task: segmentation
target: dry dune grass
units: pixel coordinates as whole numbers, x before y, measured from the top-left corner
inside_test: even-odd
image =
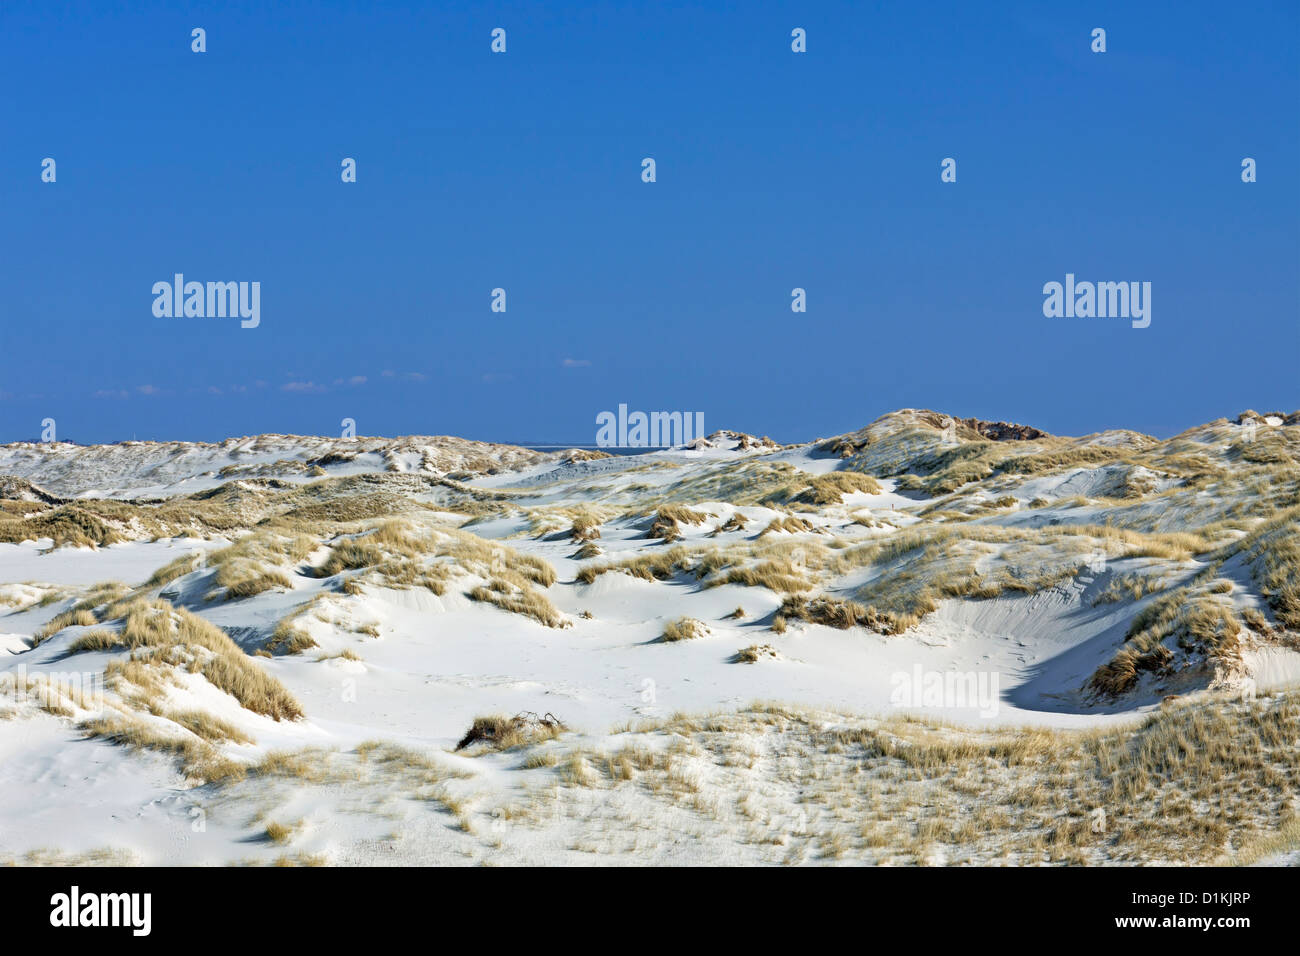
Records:
[[[364,569],[383,564],[388,558],[390,553],[376,542],[363,539],[348,538],[332,545],[329,555],[325,562],[316,568],[316,576],[322,578],[332,577],[346,571]]]
[[[781,517],[773,518],[757,537],[761,538],[773,533],[781,532],[795,534],[815,531],[814,526],[805,520],[793,515],[788,515]]]
[[[1300,507],[1294,507],[1266,522],[1241,543],[1241,551],[1249,560],[1261,592],[1280,624],[1292,630],[1300,630]]]
[[[1212,426],[1195,441],[1186,434],[1164,442],[1130,433],[1126,440],[1115,444],[1094,443],[1088,438],[1070,439],[1040,434],[1027,441],[986,440],[986,436],[959,423],[946,442],[939,439],[934,421],[922,426],[895,427],[888,434],[865,441],[842,442],[828,449],[854,459],[854,466],[871,465],[878,474],[900,475],[899,488],[938,496],[1011,477],[1023,478],[1060,474],[1070,470],[1111,467],[1117,495],[1122,499],[1139,500],[1150,496],[1191,493],[1234,477],[1234,471],[1274,472],[1294,479],[1300,446],[1293,429],[1264,428],[1252,442],[1232,441],[1233,432]],[[1152,476],[1140,470],[1176,478],[1179,487],[1156,493]]]
[[[382,522],[363,532],[343,538],[333,543],[328,557],[315,572],[318,577],[331,577],[344,571],[375,568],[385,572],[411,575],[433,590],[445,583],[452,570],[437,563],[485,578],[492,573],[509,572],[542,587],[550,587],[556,580],[554,568],[544,559],[523,553],[499,542],[488,541],[466,531],[443,527],[418,527],[397,519]]]
[[[74,608],[57,615],[35,632],[33,644],[38,645],[53,635],[70,626],[92,626],[100,622],[92,610],[85,608]]]
[[[813,585],[806,567],[798,563],[788,555],[780,554],[755,555],[755,560],[720,569],[719,573],[706,581],[706,586],[719,586],[725,584],[735,584],[754,587],[763,587],[778,593],[790,593],[806,591]]]
[[[1300,627],[1300,592],[1297,588],[1297,576],[1300,572],[1300,508],[1290,508],[1263,522],[1247,536],[1221,549],[1189,585],[1161,595],[1132,620],[1123,645],[1112,660],[1101,666],[1090,678],[1087,689],[1101,696],[1114,697],[1135,689],[1143,674],[1168,675],[1177,668],[1179,651],[1188,656],[1187,662],[1211,672],[1215,683],[1229,682],[1244,675],[1241,658],[1243,628],[1247,624],[1263,639],[1295,640],[1292,635],[1278,635],[1262,616],[1249,609],[1239,612],[1231,597],[1232,583],[1217,576],[1226,562],[1241,554],[1258,582],[1262,596],[1283,628],[1293,632]]]
[[[184,776],[203,783],[220,783],[242,778],[245,772],[244,765],[224,756],[220,749],[180,723],[166,723],[124,713],[114,713],[87,719],[79,724],[79,728],[87,737],[101,739],[133,750],[159,753],[177,758]]]
[[[292,619],[299,615],[296,613],[280,621],[277,625],[265,648],[274,654],[294,655],[319,646],[316,641]]]
[[[130,588],[122,582],[114,581],[106,581],[92,586],[81,600],[74,603],[70,609],[57,615],[36,631],[33,637],[33,646],[36,646],[68,626],[91,626],[103,619],[95,613],[100,608],[120,601],[130,593]]]
[[[253,744],[254,740],[238,728],[208,712],[190,709],[181,711],[173,711],[165,714],[168,719],[210,743],[222,744],[226,743],[245,744]]]
[[[779,593],[791,593],[809,590],[813,583],[810,574],[828,565],[830,550],[818,542],[785,540],[735,544],[723,547],[677,547],[601,564],[587,565],[578,570],[577,581],[590,585],[603,573],[620,572],[645,580],[667,581],[680,574],[690,575],[707,587],[734,584],[766,587]]]
[[[880,575],[855,590],[854,597],[866,604],[872,615],[888,622],[888,633],[902,633],[939,608],[940,601],[947,599],[983,600],[998,597],[1009,592],[1032,594],[1054,586],[1078,573],[1084,567],[1080,560],[1064,556],[1052,548],[1031,547],[1018,551],[1013,548],[1001,551],[957,538],[931,543],[904,553],[889,563],[889,573]],[[984,558],[994,562],[986,572],[979,569]]]
[[[729,517],[727,521],[718,526],[713,533],[714,534],[730,532],[743,531],[748,523],[748,519],[742,512],[735,512]]]
[[[882,634],[898,634],[911,626],[917,618],[896,616],[856,602],[827,596],[808,598],[797,596],[787,596],[776,616],[782,620],[782,632],[788,620],[799,620],[840,629],[847,629],[857,626],[863,626]]]
[[[478,574],[484,569],[511,572],[533,584],[546,589],[556,582],[556,574],[553,566],[543,559],[533,555],[524,554],[515,549],[497,542],[489,542],[465,531],[449,530],[444,533],[444,540],[435,553],[439,557],[446,557]]]
[[[807,474],[786,462],[743,460],[723,466],[689,474],[668,489],[668,498],[677,502],[724,501],[741,506],[757,505],[768,500],[786,500],[807,484],[803,481]],[[663,495],[663,488],[647,486],[647,493]]]
[[[755,663],[764,658],[777,658],[777,652],[771,644],[754,644],[738,650],[731,659],[733,663]]]
[[[667,542],[672,542],[681,537],[680,526],[704,524],[710,516],[706,513],[693,510],[684,506],[675,504],[661,505],[656,512],[646,537],[662,539]]]
[[[693,618],[683,616],[668,622],[665,626],[659,640],[665,643],[672,643],[700,638],[707,634],[707,627],[701,622]]]
[[[278,570],[262,568],[241,562],[227,562],[220,565],[214,579],[215,583],[224,590],[224,597],[231,600],[239,600],[251,597],[272,589],[292,590],[293,584],[286,574]]]
[[[486,586],[476,586],[467,595],[473,600],[492,604],[508,612],[522,615],[533,619],[547,627],[560,628],[571,626],[571,622],[560,613],[546,596],[532,587],[522,577],[503,571],[500,576],[493,576]]]
[[[694,561],[700,550],[678,546],[665,551],[660,551],[596,565],[587,565],[578,570],[577,581],[586,584],[592,584],[599,575],[610,572],[623,572],[644,580],[669,580],[676,574],[694,566]]]
[[[942,524],[905,529],[882,540],[848,548],[839,554],[829,570],[840,575],[857,568],[892,562],[909,552],[925,548],[938,548],[950,553],[959,541],[989,544],[1015,544],[1050,546],[1078,555],[1098,550],[1105,552],[1110,559],[1137,557],[1154,557],[1169,561],[1183,561],[1195,555],[1210,552],[1222,544],[1223,538],[1212,531],[1153,533],[1102,525],[1059,525],[1040,528],[1011,528],[992,525],[952,525]]]
[[[970,483],[981,481],[993,475],[1002,461],[1007,457],[1007,451],[999,442],[975,441],[948,448],[940,448],[930,453],[916,456],[907,465],[913,470],[898,479],[898,489],[923,491],[931,496],[950,493]]]
[[[526,509],[530,534],[539,537],[567,530],[568,535],[573,542],[581,543],[601,538],[601,525],[622,513],[619,507],[583,502],[558,506],[535,507]]]
[[[0,516],[0,542],[19,543],[49,538],[54,548],[66,546],[81,547],[96,547],[108,545],[124,540],[114,524],[103,519],[85,508],[74,505],[65,505],[47,511],[18,517]]]
[[[422,587],[442,596],[455,576],[476,577],[488,583],[473,586],[466,594],[473,600],[491,603],[507,611],[530,617],[549,627],[566,627],[569,623],[537,587],[548,588],[557,580],[553,566],[542,558],[525,554],[498,542],[485,540],[467,531],[440,526],[416,524],[407,519],[390,519],[341,537],[331,544],[327,558],[313,571],[318,578],[332,577],[347,571],[361,571],[365,578],[345,580],[344,591],[356,593],[361,579],[389,587]],[[297,646],[301,650],[311,645],[287,631],[276,648]]]
[[[69,656],[84,652],[96,652],[113,650],[122,647],[123,643],[119,635],[111,630],[99,628],[84,632],[69,643],[67,652]]]
[[[854,471],[837,471],[811,477],[807,488],[797,494],[793,500],[816,505],[841,504],[845,494],[856,493],[878,494],[881,490],[879,483],[872,475]]]
[[[248,598],[272,589],[293,590],[292,580],[286,572],[288,565],[300,563],[317,547],[317,540],[309,534],[277,528],[252,532],[229,546],[207,555],[206,564],[215,569],[213,581],[226,599],[237,600]],[[171,573],[172,565],[168,565],[157,573]],[[218,596],[215,591],[210,598]]]
[[[555,766],[566,787],[620,791],[629,821],[658,818],[668,807],[685,808],[696,831],[739,834],[738,840],[777,856],[772,862],[813,862],[849,858],[866,863],[1047,865],[1244,862],[1283,845],[1295,824],[1291,782],[1300,771],[1300,704],[1292,694],[1245,703],[1219,696],[1161,710],[1127,727],[1086,731],[974,729],[912,718],[875,719],[806,711],[779,705],[756,705],[739,713],[687,716],[626,728],[596,750],[554,754],[536,766]]]
[[[174,667],[183,667],[191,672],[202,674],[210,683],[234,697],[246,709],[279,720],[295,720],[302,716],[301,706],[279,682],[266,673],[217,627],[184,609],[175,608],[165,601],[136,599],[120,609],[121,630],[91,632],[69,651],[130,649],[132,670],[122,667],[110,670],[110,674],[136,686],[141,699],[148,707],[157,697],[167,673]]]
[[[170,712],[160,715],[135,714],[112,710],[83,721],[77,726],[87,737],[98,738],[133,750],[153,752],[177,758],[179,771],[189,780],[202,784],[221,786],[236,784],[247,779],[289,779],[302,783],[320,784],[332,781],[327,752],[316,750],[295,751],[271,751],[257,762],[231,757],[222,747],[247,743],[249,739],[236,728],[205,713]]]
[[[476,753],[499,752],[526,745],[533,745],[557,738],[566,730],[565,725],[552,715],[519,714],[513,717],[498,715],[476,717],[467,731],[455,747],[457,751],[473,747]]]
[[[578,542],[588,542],[601,538],[600,526],[603,522],[595,515],[581,515],[575,517],[569,532],[571,540]]]
[[[224,474],[232,480],[215,488],[170,498],[164,502],[82,498],[55,506],[17,501],[0,502],[0,541],[52,539],[54,546],[101,546],[125,540],[154,539],[184,535],[231,535],[243,532],[262,533],[267,527],[321,534],[344,525],[401,515],[415,515],[435,509],[471,516],[498,513],[517,493],[487,489],[475,489],[450,480],[405,474],[366,474],[327,478],[305,485],[289,485],[270,475],[307,473],[305,462],[285,460],[272,465],[234,466]],[[445,488],[447,500],[436,505],[411,498],[414,492],[427,494],[433,488]]]
[[[576,580],[590,584],[601,574],[616,570],[647,580],[668,581],[678,575],[693,576],[705,588],[726,584],[765,587],[779,594],[804,595],[839,576],[874,567],[885,571],[858,588],[853,597],[861,609],[852,616],[885,633],[901,633],[938,608],[940,600],[955,598],[986,599],[1009,593],[1037,593],[1077,575],[1098,553],[1112,559],[1127,557],[1155,557],[1174,562],[1211,549],[1214,538],[1192,534],[1150,534],[1097,526],[1036,530],[964,525],[901,530],[883,540],[836,550],[811,540],[764,541],[717,547],[681,547],[581,568]],[[794,612],[786,617],[816,620]]]
[[[1093,605],[1116,603],[1125,600],[1136,602],[1149,594],[1164,590],[1167,586],[1166,580],[1160,574],[1126,574],[1112,576],[1105,589],[1094,598]]]
[[[275,821],[270,821],[265,826],[265,838],[270,842],[283,845],[290,842],[301,826],[301,821],[286,824]]]
[[[1143,674],[1166,675],[1173,672],[1178,651],[1191,655],[1205,667],[1216,672],[1220,680],[1230,676],[1240,669],[1242,621],[1230,600],[1214,592],[1213,585],[1202,583],[1163,594],[1134,617],[1124,643],[1111,661],[1101,666],[1089,680],[1088,689],[1098,695],[1113,697],[1133,690]]]
[[[163,587],[177,579],[191,573],[203,564],[203,556],[199,554],[185,554],[166,564],[154,572],[145,584],[145,588]]]

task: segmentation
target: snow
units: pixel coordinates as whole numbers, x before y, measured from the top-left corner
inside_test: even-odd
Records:
[[[319,645],[301,654],[254,660],[302,703],[306,719],[281,723],[250,712],[195,674],[167,688],[166,706],[202,710],[236,726],[255,740],[243,757],[314,747],[351,774],[335,785],[255,780],[222,788],[186,784],[170,758],[83,738],[72,721],[0,702],[0,859],[52,847],[72,856],[114,846],[143,864],[200,864],[271,860],[286,850],[256,837],[266,818],[301,821],[293,852],[323,853],[335,864],[481,861],[493,847],[397,791],[392,779],[354,757],[359,744],[380,739],[418,750],[452,774],[446,786],[486,812],[556,783],[550,769],[522,770],[508,754],[469,758],[451,751],[475,716],[552,712],[585,744],[597,750],[617,726],[675,715],[737,711],[758,700],[822,711],[886,716],[909,713],[970,727],[1118,727],[1159,706],[1163,688],[1153,683],[1129,699],[1100,706],[1079,692],[1089,676],[1121,646],[1132,617],[1152,598],[1096,603],[1110,577],[1146,567],[1141,561],[1119,561],[1035,594],[944,601],[918,625],[899,636],[792,621],[782,635],[770,628],[782,597],[765,588],[702,585],[690,576],[648,582],[615,570],[580,584],[574,543],[561,533],[531,537],[525,508],[617,500],[631,481],[651,487],[644,500],[684,479],[750,461],[787,464],[808,475],[827,474],[844,463],[810,446],[740,450],[724,439],[712,447],[572,462],[553,456],[517,454],[503,470],[466,481],[474,489],[511,492],[518,509],[469,523],[465,530],[549,561],[559,578],[545,593],[570,624],[556,629],[465,596],[461,581],[442,594],[365,583],[355,595],[309,573],[325,549],[284,570],[293,584],[239,601],[211,600],[211,572],[203,568],[162,588],[161,596],[219,626],[249,652],[262,645],[281,620],[320,601],[296,621]],[[0,545],[0,675],[102,671],[120,652],[67,654],[84,627],[70,627],[32,649],[33,634],[91,585],[111,579],[136,586],[179,555],[224,547],[228,539],[177,538],[50,551],[50,540]],[[211,445],[131,443],[103,448],[8,446],[0,450],[0,473],[20,474],[57,495],[159,497],[219,486],[227,466],[265,466],[267,476],[308,482],[302,464],[342,448],[338,440],[263,436]],[[1027,478],[1011,476],[973,502],[1008,493],[1018,505],[976,520],[1009,527],[1098,522],[1105,505],[1027,508],[1031,501],[1107,497],[1131,476],[1129,465],[1109,464]],[[867,540],[916,523],[931,502],[885,477],[880,494],[850,493],[840,505],[800,513],[826,534],[771,535],[762,540]],[[583,862],[573,843],[595,838],[589,820],[646,810],[629,797],[585,794],[579,789],[566,794],[579,807],[544,825],[512,831],[499,858],[511,862]],[[713,517],[679,529],[685,547],[754,540],[778,508],[699,499],[688,506]],[[328,476],[398,471],[442,475],[426,463],[452,446],[424,439],[366,440],[373,449],[325,467]],[[654,862],[757,862],[763,855],[722,829],[645,849]],[[929,675],[954,673],[992,682],[992,699],[900,702],[899,689]],[[648,505],[604,523],[598,543],[609,561],[667,547],[646,538]],[[1246,650],[1244,660],[1262,690],[1300,682],[1300,651],[1264,645]],[[706,636],[674,643],[658,641],[667,623],[684,615],[706,624]],[[1233,565],[1222,572],[1239,584],[1238,606],[1259,607],[1245,570]],[[827,585],[845,593],[885,571],[864,569]],[[767,643],[777,652],[749,665],[734,662],[737,650]],[[1142,437],[1118,431],[1090,437],[1096,445],[1130,447]],[[738,512],[749,520],[746,532],[713,536],[714,529]],[[1142,469],[1154,492],[1174,488],[1179,480]],[[679,811],[659,809],[654,828],[672,833]],[[462,523],[466,516],[438,509],[425,520]],[[1175,571],[1186,580],[1199,568],[1192,563]]]

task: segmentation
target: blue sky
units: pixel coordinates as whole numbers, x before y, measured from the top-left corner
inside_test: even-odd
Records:
[[[1224,414],[1300,407],[1300,4],[1280,3],[282,3],[6,3],[0,14],[0,306],[5,358],[0,385],[0,442],[37,437],[47,416],[66,440],[206,439],[268,431],[331,434],[350,416],[361,434],[454,434],[496,440],[592,443],[599,411],[617,409],[703,411],[705,423],[796,441],[851,430],[896,407],[918,406],[1078,433],[1123,426],[1165,435]],[[1152,282],[1152,323],[1043,317],[1043,284],[1071,272],[1080,279]],[[194,280],[261,282],[261,326],[248,330],[231,319],[155,318],[151,286],[179,272]],[[341,158],[357,159],[358,182],[340,182]],[[507,53],[489,52],[492,28],[507,29]],[[940,183],[942,158],[957,159],[958,182]],[[791,313],[791,288],[807,289],[808,312]],[[190,52],[191,28],[207,30],[207,53]],[[807,30],[808,53],[790,52],[792,28]],[[1090,52],[1092,28],[1107,29],[1107,53]],[[1258,183],[1240,182],[1245,156],[1258,161]],[[40,182],[42,158],[57,160],[57,183]],[[507,289],[507,313],[489,311],[494,287]],[[640,181],[644,156],[656,158],[658,182]]]

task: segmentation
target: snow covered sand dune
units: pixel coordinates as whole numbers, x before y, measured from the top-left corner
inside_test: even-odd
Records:
[[[0,783],[11,797],[0,819],[0,857],[33,862],[98,854],[144,863],[306,862],[1107,862],[1248,860],[1296,810],[1268,781],[1294,779],[1295,683],[1300,677],[1300,431],[1296,414],[1221,419],[1165,441],[1125,432],[1066,439],[1031,429],[904,409],[852,434],[791,447],[720,432],[700,447],[613,458],[582,452],[551,455],[454,439],[238,439],[216,445],[6,446],[0,452],[0,567]],[[565,725],[561,733],[454,749],[476,717],[551,712]],[[1189,734],[1206,738],[1206,754],[1163,765],[1160,748]],[[1183,813],[1213,795],[1217,817]],[[1097,808],[1113,825],[1094,829]]]

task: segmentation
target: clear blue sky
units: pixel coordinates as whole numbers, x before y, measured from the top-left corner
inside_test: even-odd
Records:
[[[331,434],[350,416],[361,434],[454,434],[494,440],[594,442],[596,414],[607,409],[703,411],[707,428],[732,427],[794,441],[850,430],[895,407],[919,406],[1078,433],[1123,426],[1165,435],[1220,415],[1300,407],[1300,3],[1268,3],[334,3],[4,2],[0,7],[0,312],[3,329],[0,441],[34,438],[50,416],[64,440],[211,439],[266,431]],[[1041,286],[1070,272],[1082,279],[1151,281],[1153,324],[1138,331],[1122,320],[1043,318]],[[261,327],[245,331],[235,319],[155,319],[151,286],[178,271],[190,279],[260,281]],[[340,183],[341,158],[356,157],[358,183]],[[958,160],[958,183],[940,183],[942,158]],[[507,54],[490,53],[490,30],[507,29]],[[791,28],[807,29],[808,53],[790,52]],[[791,288],[807,289],[808,313],[790,312]],[[1244,156],[1258,160],[1258,183],[1240,182]],[[508,312],[489,311],[492,288],[507,289]],[[207,29],[207,53],[189,51],[194,26]],[[1107,29],[1107,53],[1090,52],[1092,28]],[[640,182],[644,156],[657,159],[658,182]],[[45,156],[57,160],[57,183],[39,181]]]

